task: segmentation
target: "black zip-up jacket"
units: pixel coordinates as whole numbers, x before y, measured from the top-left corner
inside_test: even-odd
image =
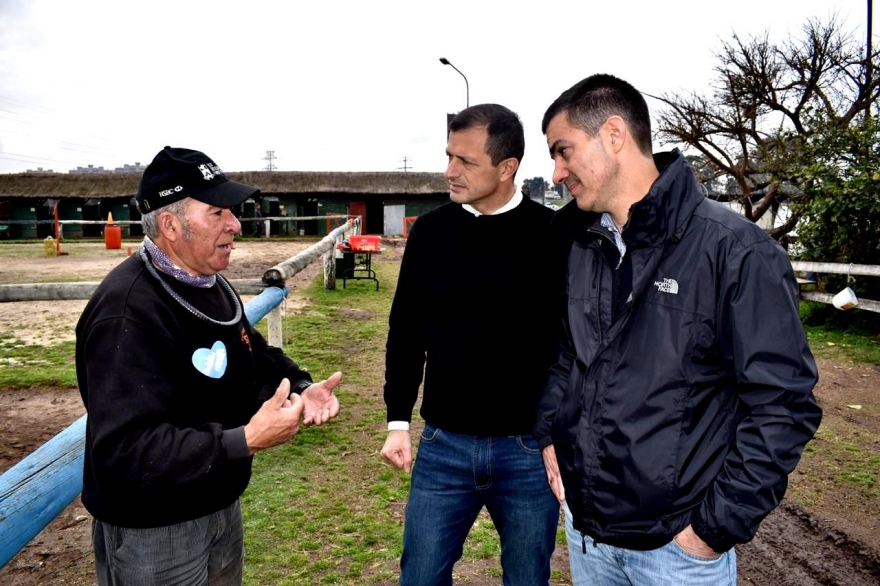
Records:
[[[599,215],[580,211],[571,203],[553,221],[571,236],[567,288],[566,335],[542,396],[534,435],[541,446],[554,445],[575,528],[596,541],[631,549],[652,549],[664,545],[689,524],[714,551],[722,552],[753,537],[762,519],[777,506],[787,487],[787,478],[820,423],[821,413],[812,392],[818,376],[798,314],[798,289],[787,254],[755,224],[705,197],[688,162],[676,151],[655,156],[661,174],[646,197],[632,207],[623,234],[632,271],[632,295],[612,322],[612,284],[615,270],[602,250],[615,246],[611,234],[599,225]]]

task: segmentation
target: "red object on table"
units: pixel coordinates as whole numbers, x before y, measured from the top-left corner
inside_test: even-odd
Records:
[[[376,235],[351,235],[348,240],[353,252],[378,252],[379,250],[380,236]]]

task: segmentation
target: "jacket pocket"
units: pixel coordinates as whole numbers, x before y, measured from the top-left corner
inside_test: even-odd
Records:
[[[602,455],[595,470],[593,507],[597,518],[617,527],[620,532],[644,532],[650,534],[664,533],[673,511],[678,488],[678,462],[681,445],[683,401],[687,389],[667,387],[656,392],[646,392],[637,403],[624,397],[605,401],[601,423],[598,453]]]
[[[537,455],[541,453],[541,450],[537,443],[532,435],[519,435],[514,437],[516,437],[517,443],[520,449],[527,454],[532,455]]]

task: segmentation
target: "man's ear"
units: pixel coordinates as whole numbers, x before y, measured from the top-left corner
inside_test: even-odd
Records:
[[[607,150],[614,154],[619,154],[625,144],[629,139],[628,132],[628,128],[625,121],[619,116],[615,115],[609,117],[603,125],[600,131]]]
[[[500,180],[505,181],[512,180],[516,173],[519,167],[519,161],[512,157],[502,161],[499,165],[501,172]]]
[[[159,232],[162,238],[170,242],[175,242],[182,237],[182,225],[178,217],[169,211],[164,211],[159,214],[158,223]]]

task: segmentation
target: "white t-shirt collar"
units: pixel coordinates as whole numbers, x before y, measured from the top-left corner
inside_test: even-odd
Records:
[[[490,214],[488,215],[497,215],[511,210],[517,207],[521,202],[523,198],[521,191],[514,186],[514,193],[511,199],[504,205]],[[485,215],[468,204],[462,204],[463,209],[464,209],[476,216]]]

